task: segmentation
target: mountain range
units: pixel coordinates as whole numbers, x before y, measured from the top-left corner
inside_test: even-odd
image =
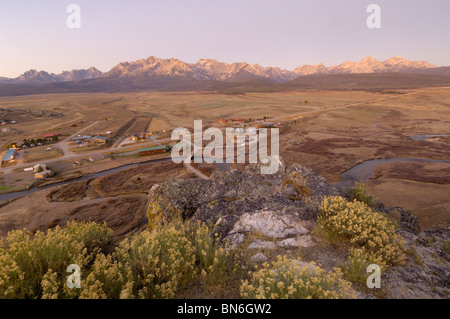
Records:
[[[258,64],[238,63],[229,64],[210,59],[202,59],[195,63],[186,63],[177,59],[162,59],[153,56],[132,62],[124,62],[120,63],[107,72],[103,73],[94,67],[84,70],[65,71],[59,74],[50,73],[43,71],[29,70],[15,79],[0,77],[0,83],[16,84],[27,83],[69,82],[101,78],[110,78],[151,77],[160,76],[172,78],[187,78],[197,80],[207,80],[227,82],[242,82],[252,80],[267,80],[280,83],[290,81],[305,76],[319,74],[339,74],[384,73],[400,72],[407,73],[419,73],[425,70],[436,69],[436,66],[424,61],[409,61],[404,58],[397,56],[382,62],[371,57],[367,57],[359,62],[348,61],[336,66],[327,67],[321,63],[316,65],[303,65],[291,71],[281,69],[277,67],[263,67]]]

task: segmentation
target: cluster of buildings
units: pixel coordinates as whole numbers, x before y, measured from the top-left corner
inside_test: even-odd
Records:
[[[33,171],[34,173],[34,178],[37,179],[44,179],[52,176],[54,173],[53,171],[47,168],[46,164],[37,164],[32,167],[26,168],[23,170],[26,172]]]
[[[135,141],[149,139],[153,136],[156,135],[152,132],[143,132],[139,134],[134,134],[128,139],[131,141]]]
[[[72,139],[73,142],[77,144],[83,145],[84,144],[106,144],[107,140],[108,142],[108,137],[98,136],[93,137],[89,135],[87,136],[79,136]]]

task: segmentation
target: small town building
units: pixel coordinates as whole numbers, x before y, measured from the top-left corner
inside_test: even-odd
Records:
[[[131,141],[135,141],[139,140],[139,135],[137,134],[132,135],[129,139]]]
[[[150,155],[154,154],[163,153],[170,151],[170,147],[169,146],[161,145],[160,146],[156,146],[145,148],[139,149],[139,155],[142,156]]]
[[[97,136],[91,139],[96,142],[101,144],[105,144],[107,142],[107,138],[102,136]]]
[[[45,170],[41,172],[35,173],[34,177],[37,179],[43,179],[48,177],[52,175],[54,173],[50,170]]]
[[[89,141],[93,138],[90,136],[79,136],[74,138],[71,140],[78,144],[85,143],[89,143]]]
[[[46,164],[37,164],[33,166],[33,169],[35,173],[42,171],[48,170],[47,169]]]
[[[9,148],[6,153],[2,161],[2,165],[7,163],[11,163],[15,161],[16,155],[17,152],[15,148]]]

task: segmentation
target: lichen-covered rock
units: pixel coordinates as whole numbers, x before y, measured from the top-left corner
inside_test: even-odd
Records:
[[[276,248],[276,245],[272,242],[268,241],[264,241],[257,239],[256,239],[246,248],[251,249],[272,249]]]
[[[314,237],[313,237],[309,235],[304,235],[306,236],[300,236],[286,239],[278,242],[278,246],[285,248],[296,247],[310,247],[314,245],[315,241]]]
[[[262,175],[257,165],[250,165],[242,172],[235,170],[214,172],[209,180],[195,179],[171,179],[160,185],[153,185],[149,195],[148,217],[150,227],[158,223],[168,221],[177,217],[202,221],[215,226],[215,232],[222,238],[238,233],[243,234],[253,231],[257,231],[265,236],[275,238],[284,238],[307,234],[312,226],[317,214],[319,206],[324,196],[339,195],[338,189],[328,184],[324,178],[313,173],[310,169],[298,164],[280,168],[276,174],[268,175]],[[242,238],[234,236],[233,240]]]
[[[250,258],[250,261],[255,264],[258,263],[262,263],[267,261],[269,259],[262,253],[258,253],[256,254]]]

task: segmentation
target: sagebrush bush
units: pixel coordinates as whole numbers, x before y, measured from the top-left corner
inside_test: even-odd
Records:
[[[278,260],[270,264],[265,262],[260,269],[250,273],[251,279],[243,281],[240,288],[242,298],[255,299],[351,299],[356,297],[351,287],[351,283],[342,278],[342,272],[337,268],[332,271],[327,271],[312,263],[304,263],[299,260],[278,256]]]
[[[202,277],[207,277],[211,282],[223,284],[227,279],[229,273],[233,270],[234,266],[233,259],[230,252],[228,243],[223,244],[218,241],[217,237],[211,237],[211,229],[205,224],[198,222],[192,222],[187,224],[187,234],[194,246],[196,255],[197,266],[200,270]]]
[[[110,228],[93,223],[72,223],[64,228],[57,227],[45,233],[38,232],[34,235],[24,231],[12,231],[0,247],[0,298],[80,298],[95,299],[118,298],[173,298],[178,290],[191,281],[204,278],[217,282],[224,280],[233,267],[233,259],[229,251],[210,235],[210,230],[206,225],[199,223],[185,223],[181,221],[175,221],[152,231],[145,231],[122,241],[117,248],[113,246],[114,238]],[[81,289],[69,289],[65,283],[69,274],[65,271],[70,264],[80,265],[82,278]]]
[[[318,226],[322,233],[331,238],[348,241],[354,249],[350,251],[350,258],[353,258],[352,254],[357,252],[359,257],[364,255],[366,260],[376,263],[382,268],[390,264],[397,264],[402,262],[405,258],[404,240],[396,232],[396,224],[381,213],[374,211],[364,203],[355,200],[350,202],[341,197],[335,196],[330,197],[325,197],[321,205],[318,220]]]
[[[177,290],[188,281],[195,271],[196,252],[194,246],[187,236],[185,227],[181,222],[156,229],[151,232],[145,231],[121,242],[120,246],[116,250],[113,256],[107,257],[103,256],[94,264],[92,272],[89,276],[87,285],[82,294],[82,298],[98,298],[98,296],[106,296],[110,298],[128,297],[145,298],[172,298]],[[126,288],[126,283],[130,283],[127,291],[122,291]],[[95,285],[97,281],[103,285]]]
[[[71,264],[76,264],[82,267],[89,265],[95,258],[97,254],[112,244],[113,240],[112,230],[104,226],[93,223],[73,223],[68,224],[65,228],[58,227],[45,233],[38,231],[33,235],[29,232],[20,230],[10,232],[7,237],[0,245],[0,284],[0,297],[7,298],[37,298],[46,297],[47,292],[43,291],[42,282],[47,283],[51,281],[61,281],[65,283],[66,269]]]

